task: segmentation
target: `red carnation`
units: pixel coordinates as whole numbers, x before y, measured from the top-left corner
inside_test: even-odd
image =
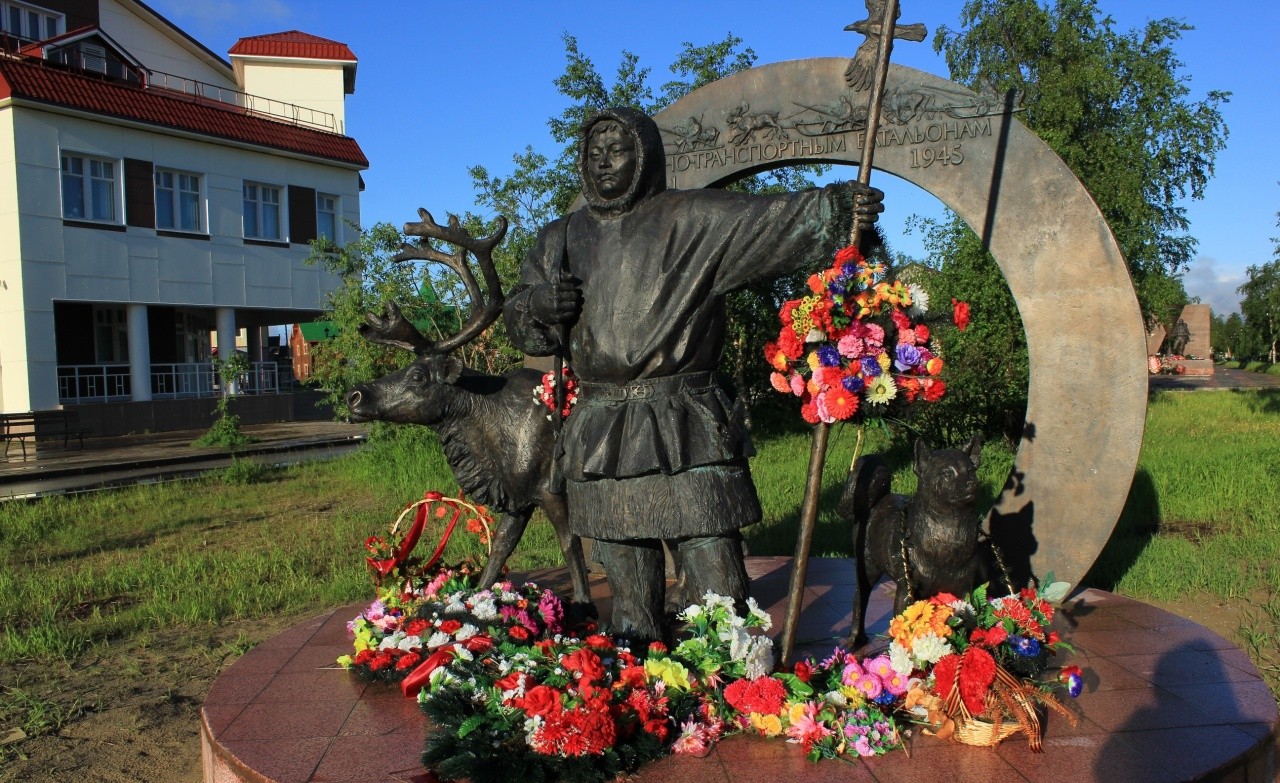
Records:
[[[469,638],[462,642],[462,646],[471,653],[476,654],[484,653],[491,649],[494,645],[493,639],[486,635],[477,635]]]
[[[645,670],[640,666],[631,665],[623,668],[618,677],[618,683],[626,687],[635,688],[643,688],[646,681]]]
[[[422,633],[430,628],[430,624],[427,620],[420,618],[416,618],[409,621],[404,627],[405,635],[414,636],[421,636]]]
[[[668,652],[668,648],[662,641],[652,641],[648,647],[648,652],[651,654],[664,654]]]
[[[374,656],[368,663],[369,667],[372,671],[378,671],[391,665],[393,661],[390,652],[384,651]]]
[[[613,640],[608,636],[600,634],[593,634],[586,637],[585,642],[589,647],[602,650],[611,650],[614,646]]]
[[[395,663],[395,669],[402,671],[414,666],[421,660],[421,656],[417,653],[409,652],[398,659]]]
[[[643,731],[656,737],[661,741],[665,741],[668,735],[669,728],[667,722],[664,718],[652,718],[645,721],[643,725]]]
[[[725,700],[739,712],[743,714],[757,713],[762,714],[780,714],[785,702],[786,691],[781,682],[770,677],[762,677],[755,680],[737,680],[724,690]]]
[[[927,402],[936,402],[945,395],[946,386],[945,382],[939,379],[926,379],[923,384],[924,390],[924,397]]]
[[[953,321],[960,331],[965,331],[970,322],[970,308],[969,303],[952,298],[953,310]]]
[[[811,396],[806,394],[800,410],[802,418],[808,423],[815,426],[820,420],[817,409],[816,399]]]
[[[501,691],[510,691],[518,689],[525,675],[521,672],[512,672],[507,675],[495,681],[494,685]]]
[[[779,316],[781,323],[785,326],[789,326],[793,323],[794,313],[795,309],[802,303],[800,299],[785,301],[780,309]]]
[[[455,619],[449,619],[441,622],[438,626],[439,630],[447,634],[452,634],[461,629],[462,623]]]
[[[927,325],[923,324],[919,324],[914,329],[916,340],[918,344],[926,344],[930,337],[930,331]]]
[[[959,683],[961,698],[972,715],[981,715],[986,708],[986,696],[996,674],[996,662],[987,650],[974,646],[969,648],[963,653],[960,666]]]
[[[531,635],[529,631],[522,626],[518,625],[514,625],[508,629],[508,634],[510,637],[519,641],[525,641],[529,639]]]
[[[804,344],[793,328],[788,325],[782,329],[779,335],[777,346],[790,360],[797,360],[804,354]]]
[[[863,259],[855,246],[851,245],[840,249],[835,255],[834,259],[837,266],[842,266],[851,261],[857,261]]]
[[[914,343],[915,338],[915,334],[909,319],[904,313],[896,309],[891,312],[891,317],[899,333],[898,340],[900,343],[905,342],[908,344]]]
[[[353,659],[353,663],[357,665],[361,665],[365,664],[374,657],[376,653],[370,649],[365,649],[356,653]]]

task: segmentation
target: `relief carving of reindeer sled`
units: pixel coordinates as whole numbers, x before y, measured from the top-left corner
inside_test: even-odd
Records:
[[[470,370],[451,352],[477,337],[501,315],[504,299],[491,251],[502,241],[508,224],[500,217],[497,231],[489,237],[473,238],[451,214],[447,226],[439,226],[425,209],[419,209],[420,222],[405,224],[405,234],[425,238],[416,245],[406,244],[393,261],[425,260],[446,265],[461,277],[471,301],[470,314],[458,333],[437,341],[429,340],[390,302],[384,315],[368,314],[359,334],[371,342],[414,352],[416,359],[407,368],[353,388],[346,397],[352,421],[377,420],[428,426],[439,436],[448,464],[467,497],[503,513],[494,530],[491,554],[478,583],[488,586],[499,579],[535,508],[541,508],[554,526],[572,583],[572,610],[593,615],[581,540],[568,531],[565,497],[552,489],[550,478],[555,432],[546,406],[534,399],[533,389],[541,383],[542,372],[522,368],[499,377]],[[427,239],[439,239],[457,248],[451,255],[429,246]],[[477,282],[466,256],[473,254],[484,279],[484,289]]]

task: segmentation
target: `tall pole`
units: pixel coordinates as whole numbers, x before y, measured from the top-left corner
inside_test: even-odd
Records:
[[[785,668],[790,666],[807,577],[807,568],[817,516],[830,427],[826,422],[819,422],[814,428],[804,498],[801,509],[800,524],[790,579],[787,610],[781,640],[780,661]],[[884,0],[884,17],[879,22],[874,76],[871,86],[864,141],[857,181],[864,185],[869,185],[892,43],[899,9],[897,0]],[[850,235],[849,245],[859,246],[863,239],[860,221],[855,219]],[[875,29],[873,20],[867,20],[873,24],[865,27],[869,31]]]

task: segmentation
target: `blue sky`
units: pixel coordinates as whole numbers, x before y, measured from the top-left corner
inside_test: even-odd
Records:
[[[563,33],[570,33],[608,81],[624,48],[638,55],[657,85],[668,78],[667,67],[686,40],[700,46],[734,33],[756,52],[759,63],[852,53],[862,38],[841,28],[866,16],[863,2],[762,3],[753,0],[686,2],[658,0],[631,5],[576,0],[352,3],[333,0],[149,0],[149,4],[221,55],[240,37],[296,29],[348,43],[359,59],[356,91],[347,102],[347,128],[371,159],[362,204],[362,221],[404,223],[422,205],[438,216],[475,208],[467,167],[481,163],[497,176],[510,171],[512,155],[527,145],[546,151],[554,150],[545,120],[566,105],[551,81],[564,70]],[[1206,3],[1201,0],[1099,0],[1101,9],[1114,17],[1120,30],[1138,27],[1153,15],[1182,19],[1194,27],[1176,45],[1193,98],[1216,88],[1234,93],[1223,109],[1230,135],[1203,200],[1186,204],[1199,254],[1184,279],[1188,291],[1223,313],[1236,309],[1246,267],[1272,260],[1280,198],[1280,100],[1280,48],[1274,39],[1280,27],[1280,3],[1270,0]],[[872,181],[887,192],[883,224],[896,250],[922,257],[919,238],[902,232],[909,215],[940,215],[941,205],[927,193],[885,174]],[[903,22],[924,22],[929,29],[956,25],[963,0],[904,0]],[[895,46],[894,61],[946,77],[946,64],[926,43]]]

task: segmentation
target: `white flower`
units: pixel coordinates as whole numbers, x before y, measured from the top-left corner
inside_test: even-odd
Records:
[[[917,639],[912,643],[912,652],[916,659],[929,664],[935,663],[946,655],[952,653],[953,649],[949,642],[939,637],[934,632],[930,632]]]
[[[774,668],[773,640],[766,636],[754,637],[754,643],[747,657],[746,664],[746,676],[751,679],[767,676]]]
[[[805,341],[807,343],[816,343],[825,341],[826,337],[823,332],[813,327],[806,336]]]
[[[452,643],[453,639],[450,635],[440,631],[436,631],[427,639],[426,646],[429,649],[434,649]]]
[[[422,641],[420,637],[416,635],[407,635],[397,644],[397,648],[403,651],[408,652],[416,648],[421,648],[422,644]]]
[[[748,613],[750,617],[756,620],[762,630],[768,632],[772,626],[772,618],[767,612],[763,611],[757,602],[752,596],[747,598]]]
[[[472,611],[472,614],[478,619],[485,622],[496,620],[499,616],[496,605],[492,597],[475,601]]]
[[[722,639],[729,641],[730,655],[731,659],[737,661],[745,661],[752,649],[752,636],[743,628],[738,627],[727,629],[722,634]]]
[[[921,287],[915,283],[911,283],[907,286],[911,296],[912,304],[907,313],[912,317],[918,317],[924,314],[928,311],[930,300],[929,294]]]
[[[732,613],[733,607],[733,602],[731,598],[720,595],[712,591],[707,591],[703,597],[703,604],[708,613],[718,607],[723,607]]]
[[[468,610],[464,602],[456,596],[450,598],[444,609],[445,614],[464,614],[468,612]]]
[[[474,625],[468,623],[465,624],[455,632],[455,638],[459,641],[464,641],[474,636],[479,633],[480,629]]]
[[[679,615],[679,619],[688,622],[692,621],[702,615],[703,611],[702,606],[695,604],[689,606]]]
[[[838,690],[833,690],[826,693],[824,698],[827,703],[840,708],[848,707],[848,701],[846,696]]]
[[[911,658],[911,654],[901,645],[897,641],[890,643],[889,650],[890,662],[891,666],[896,673],[904,677],[908,677],[915,667]]]
[[[396,631],[382,639],[377,649],[380,650],[394,649],[398,647],[399,642],[407,636],[403,631]]]
[[[455,645],[454,652],[457,658],[457,659],[468,662],[474,660],[474,654],[461,645]]]

